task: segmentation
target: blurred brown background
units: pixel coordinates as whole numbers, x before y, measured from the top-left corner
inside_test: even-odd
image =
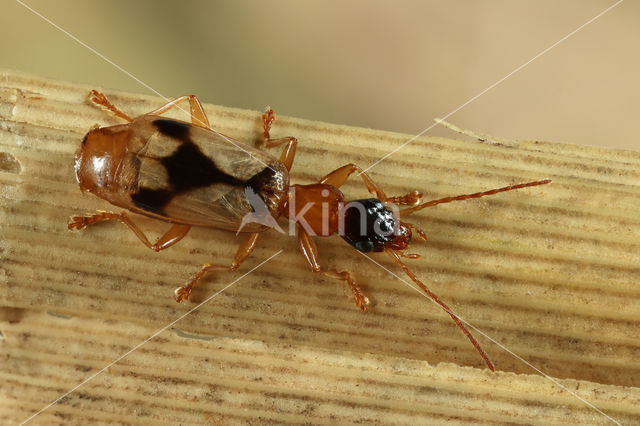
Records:
[[[582,1],[372,1],[133,1],[25,0],[28,5],[169,98],[192,92],[206,102],[257,110],[271,104],[278,113],[310,119],[415,134],[430,126],[433,118],[446,115],[614,3],[614,0]],[[513,139],[534,139],[630,149],[640,149],[636,126],[640,88],[640,2],[626,1],[447,119],[460,127]],[[0,5],[0,66],[54,78],[143,93],[150,91],[13,0],[1,0]],[[450,131],[437,127],[427,133],[451,135]]]

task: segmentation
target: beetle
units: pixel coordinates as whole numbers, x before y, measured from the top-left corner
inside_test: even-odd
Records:
[[[277,218],[284,217],[295,223],[298,246],[312,270],[345,282],[351,290],[358,308],[366,311],[369,301],[348,272],[321,268],[314,236],[324,237],[338,234],[359,252],[385,252],[426,294],[446,311],[471,342],[493,372],[494,367],[485,352],[456,315],[410,271],[401,258],[418,259],[419,255],[405,253],[414,232],[425,241],[425,232],[403,219],[412,213],[437,204],[482,197],[516,189],[550,183],[549,179],[507,186],[502,188],[419,203],[423,195],[417,191],[390,197],[356,164],[348,164],[333,171],[314,184],[290,185],[289,176],[298,143],[295,137],[271,138],[270,131],[276,115],[270,107],[262,116],[264,147],[285,146],[279,160],[262,151],[212,130],[202,105],[195,95],[186,95],[171,101],[151,112],[132,118],[117,108],[100,92],[94,90],[88,95],[91,102],[125,120],[125,124],[94,128],[87,133],[75,158],[75,172],[80,188],[126,210],[171,223],[169,230],[152,244],[126,212],[101,212],[93,215],[72,217],[67,228],[79,230],[101,221],[119,221],[127,225],[144,244],[155,251],[167,249],[182,239],[193,226],[212,227],[246,234],[230,265],[204,264],[185,286],[175,289],[175,297],[178,302],[188,299],[193,288],[206,273],[218,270],[235,271],[255,248],[260,234],[271,227],[277,227]],[[355,200],[346,204],[340,188],[356,171],[373,198]],[[185,100],[190,104],[191,123],[166,118],[161,115]],[[398,205],[410,206],[402,209],[392,208]]]

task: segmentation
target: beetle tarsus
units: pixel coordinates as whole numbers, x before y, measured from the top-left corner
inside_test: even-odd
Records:
[[[274,110],[269,107],[267,107],[265,112],[262,116],[263,126],[264,131],[263,133],[265,140],[269,140],[270,138],[270,129],[275,119],[275,114]]]
[[[275,120],[275,112],[268,106],[262,117],[263,125],[263,140],[265,148],[277,147],[286,144],[284,149],[279,159],[282,164],[289,170],[290,170],[294,160],[297,146],[297,138],[289,136],[281,138],[271,138],[270,132],[272,124]]]
[[[179,303],[184,300],[188,300],[193,288],[197,283],[214,265],[206,264],[201,269],[191,280],[188,284],[178,288],[174,290],[175,300]]]
[[[410,223],[406,222],[403,221],[402,224],[413,232],[416,232],[423,241],[426,241],[427,239],[425,232],[416,226]]]
[[[176,302],[180,303],[181,302],[188,299],[191,293],[192,287],[191,285],[186,285],[188,286],[183,286],[176,289],[175,288],[174,294]]]
[[[88,224],[88,222],[85,217],[79,216],[74,216],[68,224],[68,229],[73,230],[71,229],[81,230],[85,228]]]
[[[368,306],[370,302],[369,298],[361,294],[357,296],[354,294],[356,301],[356,305],[362,312],[366,311]]]
[[[108,100],[104,94],[96,90],[91,90],[88,97],[89,101],[98,106],[112,112],[114,115],[132,123],[133,119],[125,113],[120,110]]]
[[[344,281],[347,283],[353,294],[355,301],[356,306],[362,311],[366,311],[370,302],[369,298],[365,295],[347,271],[338,272],[337,270],[331,270],[325,271],[319,270],[322,274],[326,276]]]

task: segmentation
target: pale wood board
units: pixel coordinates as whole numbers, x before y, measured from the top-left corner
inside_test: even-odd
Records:
[[[497,373],[487,371],[477,353],[444,312],[337,238],[318,240],[323,264],[352,272],[375,305],[364,315],[355,308],[348,290],[339,282],[311,273],[296,248],[295,239],[272,232],[265,233],[255,253],[236,274],[210,274],[186,304],[175,304],[171,293],[205,262],[229,262],[239,242],[231,232],[196,228],[177,246],[157,254],[146,248],[124,226],[109,222],[77,233],[66,230],[69,216],[113,208],[107,203],[78,189],[72,162],[84,134],[93,126],[119,123],[118,119],[90,105],[86,99],[90,87],[5,71],[0,71],[0,354],[0,419],[21,422],[281,249],[283,252],[35,418],[34,424],[106,422],[133,423],[356,423],[606,423],[610,420],[474,331],[498,369]],[[549,185],[425,209],[412,220],[429,234],[427,243],[415,242],[412,251],[424,255],[410,267],[463,318],[613,418],[628,425],[640,419],[640,217],[640,153],[533,141],[491,143],[420,137],[374,167],[369,174],[391,195],[418,189],[431,199],[546,178],[554,179]],[[349,161],[366,167],[413,136],[278,116],[272,135],[297,137],[300,141],[291,181],[308,184]],[[261,113],[209,105],[205,107],[216,130],[249,143],[258,140]],[[104,90],[119,107],[135,117],[164,103],[160,98]],[[355,177],[342,188],[350,199],[370,196]],[[149,234],[158,235],[168,225],[136,217]],[[374,258],[400,275],[383,255]]]

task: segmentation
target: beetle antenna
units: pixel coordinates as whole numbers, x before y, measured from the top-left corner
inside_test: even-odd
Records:
[[[552,183],[551,179],[546,179],[544,180],[536,181],[512,185],[496,189],[470,194],[460,195],[451,197],[447,197],[426,202],[414,207],[400,210],[399,213],[401,217],[407,216],[419,210],[439,204],[470,199],[473,198],[478,198],[499,193],[518,189],[528,187],[542,185]]]
[[[435,302],[447,313],[448,313],[456,324],[468,338],[484,360],[491,371],[495,371],[494,365],[492,364],[487,355],[459,318],[445,303],[440,300],[438,296],[428,289],[425,284],[420,281],[408,268],[400,259],[400,256],[393,250],[386,249],[385,251],[402,269],[409,277],[417,285]]]

